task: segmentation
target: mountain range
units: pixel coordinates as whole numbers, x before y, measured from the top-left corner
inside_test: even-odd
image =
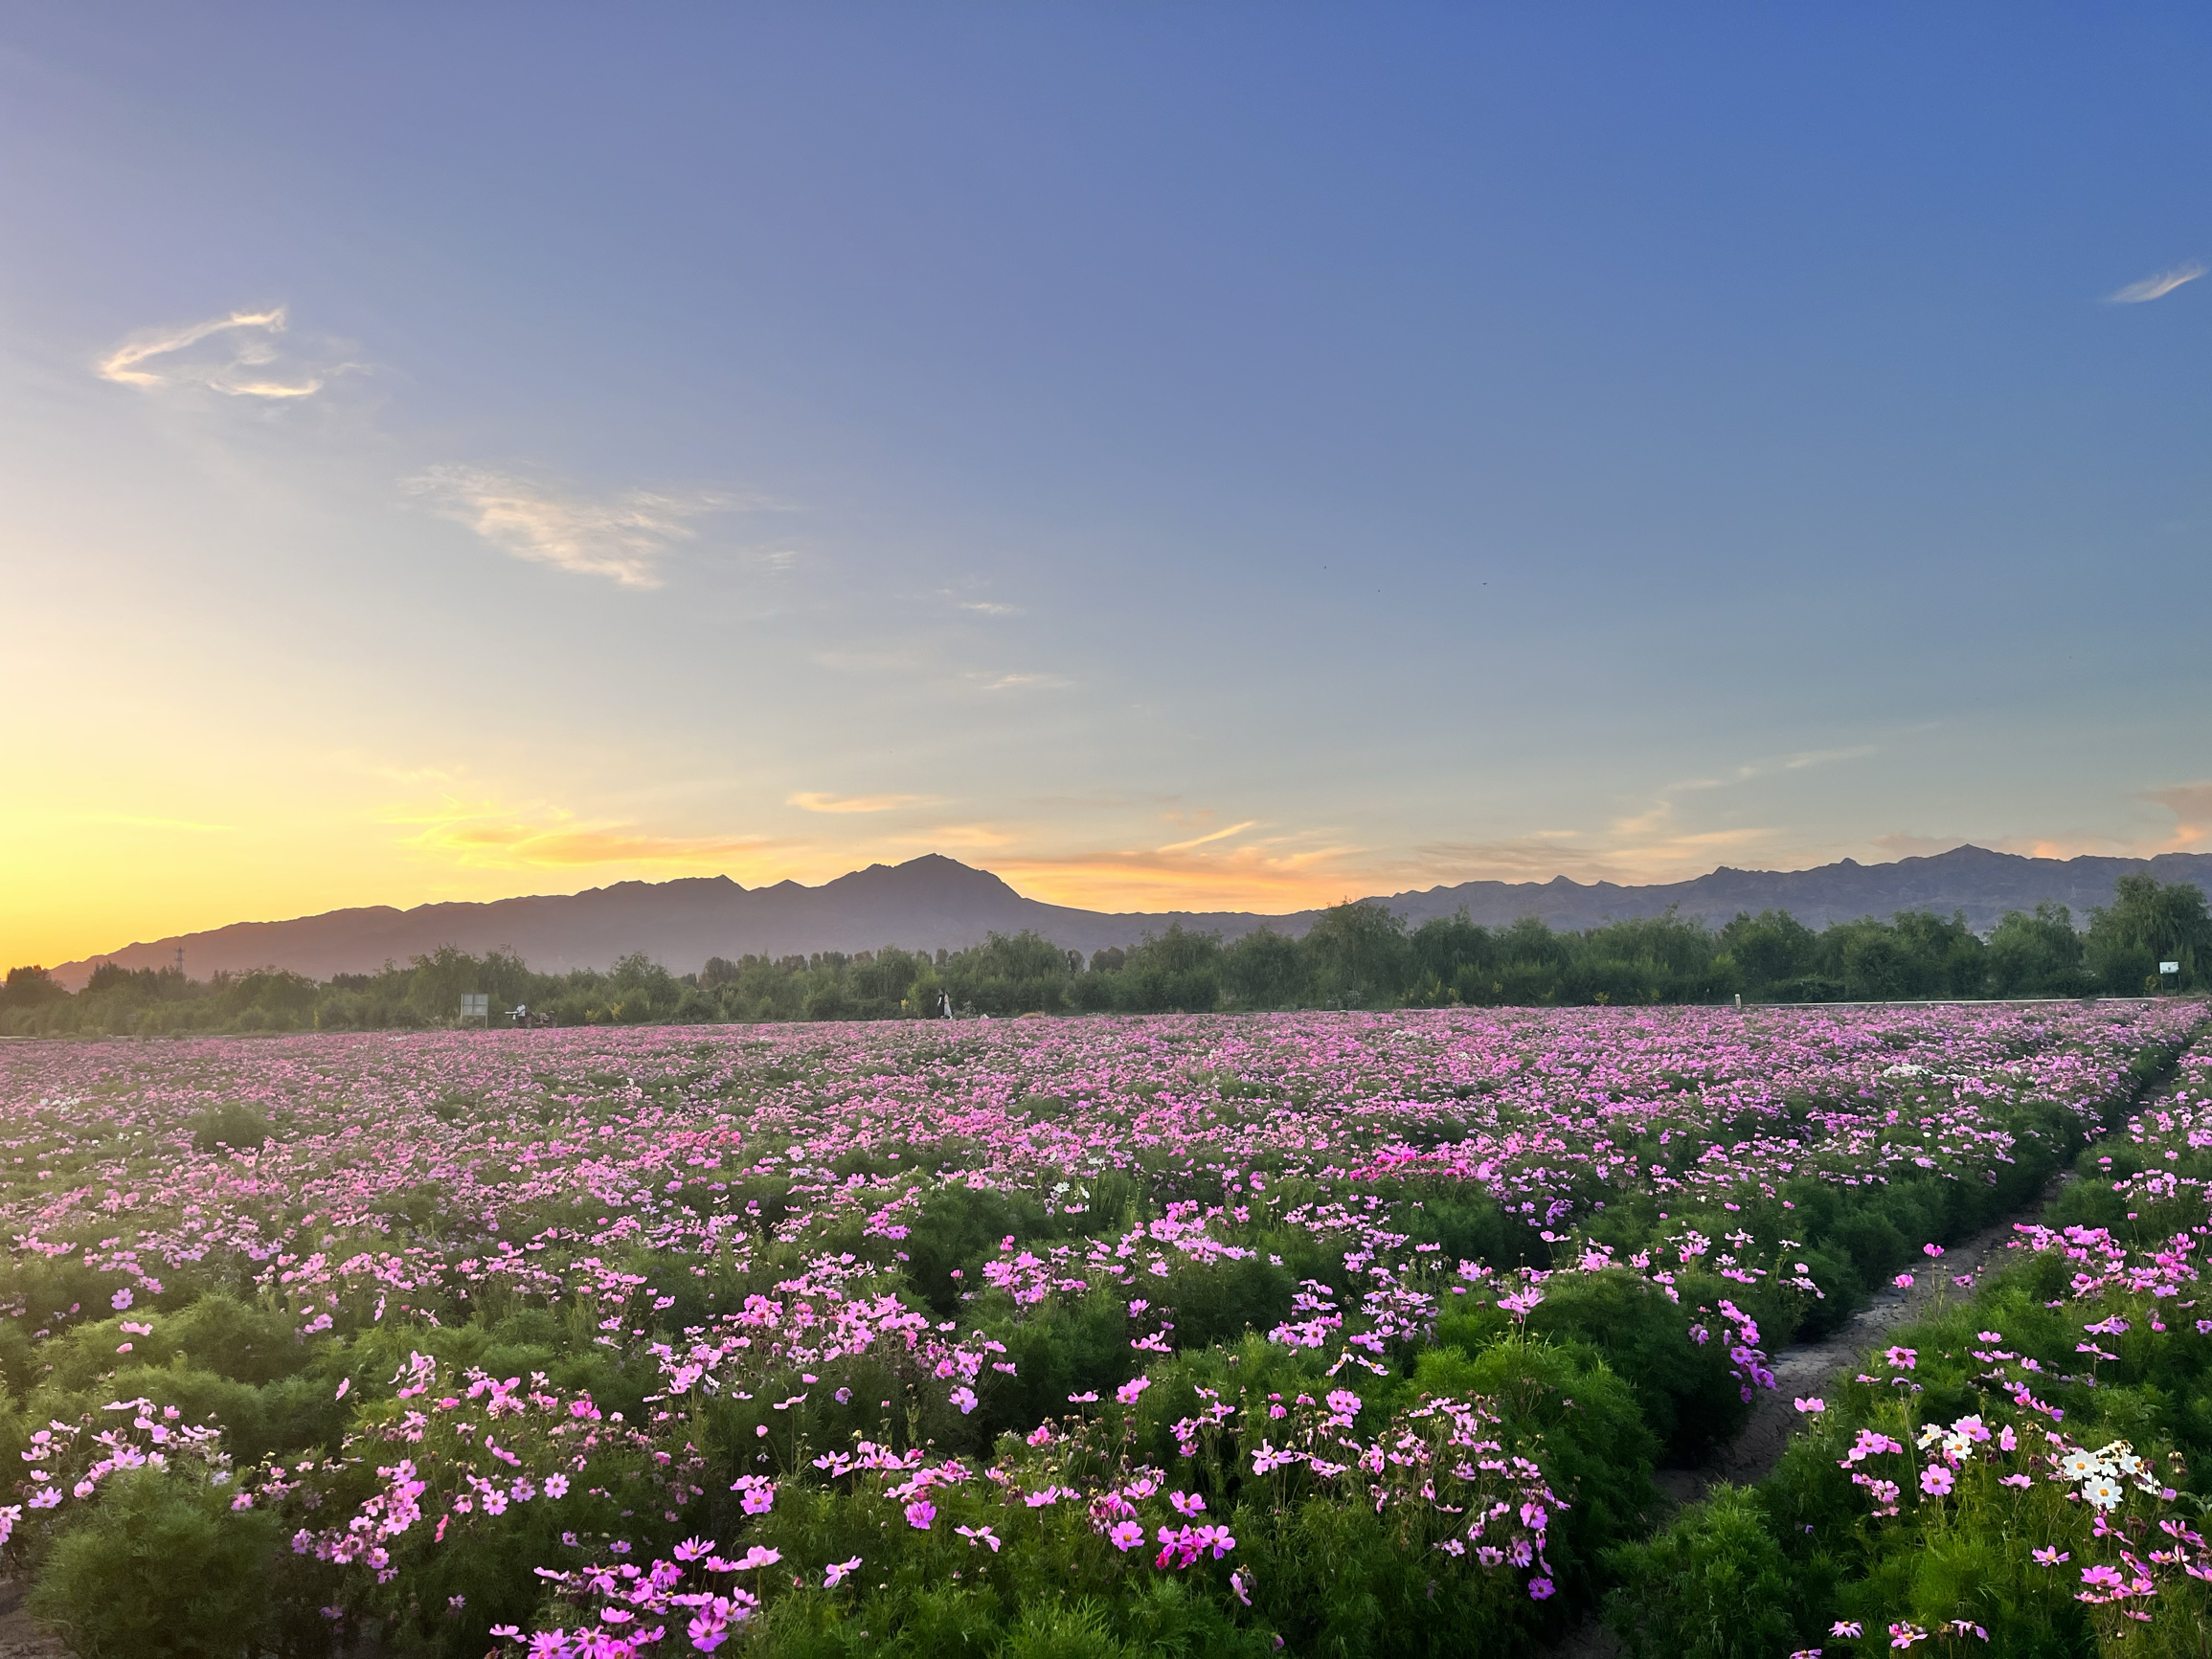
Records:
[[[751,889],[723,877],[621,883],[570,895],[342,909],[285,921],[249,922],[136,944],[55,969],[56,978],[76,990],[102,959],[132,968],[172,966],[179,948],[193,977],[275,965],[317,978],[375,969],[451,944],[472,953],[509,950],[542,972],[604,966],[639,951],[679,973],[698,970],[709,957],[869,951],[892,943],[916,950],[959,949],[992,933],[1031,930],[1072,951],[1129,946],[1174,924],[1231,938],[1264,926],[1298,935],[1320,912],[1098,912],[1027,899],[995,875],[934,854],[892,866],[874,864],[812,888],[791,881]],[[2006,911],[2051,901],[2069,906],[2079,925],[2090,908],[2110,903],[2117,876],[2133,869],[2212,889],[2212,854],[2167,853],[2149,860],[2086,856],[2065,860],[2027,857],[1963,845],[1943,854],[1864,865],[1850,860],[1795,872],[1720,869],[1685,882],[1634,886],[1555,879],[1543,883],[1473,882],[1377,897],[1413,925],[1464,908],[1475,922],[1497,926],[1533,915],[1557,930],[1576,930],[1669,911],[1717,927],[1740,911],[1784,908],[1811,927],[1909,909],[1962,913],[1984,932]]]

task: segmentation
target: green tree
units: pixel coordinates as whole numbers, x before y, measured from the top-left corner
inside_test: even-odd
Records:
[[[2006,912],[1993,931],[1987,944],[1992,987],[1998,996],[2070,995],[2086,989],[2083,942],[2066,907],[2045,901],[2033,913]]]
[[[1405,921],[1379,901],[1345,901],[1321,912],[1302,941],[1312,964],[1315,988],[1328,1005],[1368,1007],[1394,1004],[1407,987],[1411,962]]]
[[[1058,946],[1028,930],[1013,935],[991,932],[983,945],[950,954],[937,971],[958,1008],[972,1006],[977,1012],[1000,1016],[1065,1008],[1071,975],[1067,958]]]
[[[4,988],[0,988],[0,1007],[28,1008],[65,998],[70,995],[43,967],[34,965],[11,968],[8,972]]]
[[[2179,961],[2181,988],[2197,988],[2212,957],[2212,918],[2208,918],[2203,889],[2191,882],[2160,883],[2149,871],[2134,871],[2118,877],[2112,906],[2092,909],[2085,946],[2089,964],[2104,987],[2114,994],[2132,994],[2159,985],[2157,964],[2168,959]]]
[[[1739,970],[1747,992],[1755,997],[1770,997],[1777,987],[1812,973],[1818,957],[1819,936],[1787,912],[1768,908],[1755,917],[1740,912],[1719,930],[1719,945]]]
[[[1221,973],[1225,989],[1237,1006],[1249,1009],[1267,1009],[1296,1006],[1305,998],[1308,976],[1308,959],[1298,941],[1263,927],[1238,938],[1223,951]]]
[[[1413,931],[1409,941],[1414,979],[1413,1000],[1429,1003],[1461,1000],[1458,982],[1463,972],[1478,977],[1492,965],[1496,951],[1489,930],[1472,922],[1464,907],[1452,917],[1433,917]]]
[[[1220,999],[1223,950],[1218,933],[1185,932],[1179,924],[1172,924],[1164,935],[1147,936],[1129,953],[1119,976],[1118,1004],[1136,1011],[1209,1012]]]
[[[1959,910],[1947,920],[1929,912],[1904,911],[1894,918],[1893,928],[1909,963],[1910,995],[1926,997],[1977,997],[1985,992],[1987,976],[1986,949]]]

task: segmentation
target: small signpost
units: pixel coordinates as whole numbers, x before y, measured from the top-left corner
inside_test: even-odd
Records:
[[[2168,976],[2178,976],[2181,965],[2178,960],[2162,960],[2158,963],[2161,990]]]
[[[463,1022],[472,1018],[484,1020],[488,1025],[489,994],[472,993],[463,995],[461,998],[461,1019]]]

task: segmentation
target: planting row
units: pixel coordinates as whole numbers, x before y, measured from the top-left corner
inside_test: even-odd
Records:
[[[1679,1655],[1886,1653],[1901,1649],[2028,1655],[2201,1653],[2212,1608],[2212,1547],[2203,1534],[2212,1472],[2212,1295],[2201,1283],[2212,1258],[2212,1043],[2186,1055],[2170,1088],[2080,1159],[2080,1175],[2041,1223],[2020,1226],[2011,1257],[1946,1312],[1902,1332],[1838,1390],[1794,1401],[1805,1426],[1771,1480],[1693,1508],[1652,1542],[1615,1558],[1628,1581],[1611,1611],[1635,1652]]]

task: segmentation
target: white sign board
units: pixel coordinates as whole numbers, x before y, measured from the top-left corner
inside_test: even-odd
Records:
[[[2178,961],[2161,961],[2158,966],[2158,970],[2161,975],[2178,974],[2180,970],[2180,965]]]
[[[461,1018],[488,1017],[489,994],[463,994],[461,1003]]]

